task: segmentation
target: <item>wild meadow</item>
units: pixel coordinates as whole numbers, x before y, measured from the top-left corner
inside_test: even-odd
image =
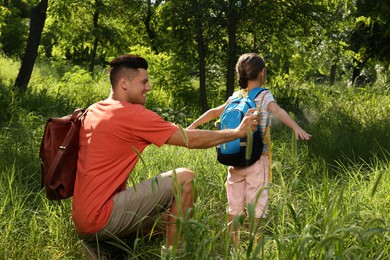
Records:
[[[138,181],[178,167],[190,167],[197,173],[196,185],[198,196],[191,221],[184,223],[183,247],[185,252],[180,259],[390,259],[390,88],[388,76],[384,74],[373,84],[353,88],[344,84],[332,86],[274,78],[268,84],[280,106],[286,109],[313,137],[309,142],[295,141],[293,133],[275,120],[272,128],[273,158],[269,205],[269,217],[250,230],[248,223],[254,221],[252,208],[247,208],[248,219],[235,219],[243,225],[240,248],[232,251],[227,225],[225,184],[227,168],[216,161],[214,149],[196,150],[166,146],[159,148],[150,145],[142,155],[144,165],[140,160],[132,175],[132,181]],[[47,200],[41,186],[40,164],[38,155],[41,138],[47,117],[68,115],[76,107],[85,107],[107,96],[109,92],[109,81],[104,68],[93,77],[82,68],[55,63],[37,63],[27,92],[19,95],[11,91],[20,63],[0,56],[0,259],[83,259],[82,246],[75,233],[71,218],[71,199],[60,202]],[[151,80],[155,87],[149,96],[147,106],[168,119],[185,126],[200,114],[197,91],[191,83],[179,94],[162,84],[159,71],[153,71],[157,74]],[[126,254],[125,259],[159,259],[161,246],[165,243],[164,238],[136,238],[132,243],[118,243]],[[215,90],[210,96],[212,103],[217,105],[224,101],[222,94]],[[257,243],[256,238],[261,233],[263,242]]]

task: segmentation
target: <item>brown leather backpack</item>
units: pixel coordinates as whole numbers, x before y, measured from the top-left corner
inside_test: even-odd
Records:
[[[59,200],[68,198],[73,196],[74,185],[76,173],[79,147],[79,133],[82,119],[85,115],[86,111],[77,108],[72,114],[59,118],[52,118],[48,119],[45,128],[40,147],[40,152],[42,183],[42,188],[45,187],[46,195],[49,200]]]

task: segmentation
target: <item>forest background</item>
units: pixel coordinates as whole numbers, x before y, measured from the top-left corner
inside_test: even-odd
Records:
[[[255,229],[244,235],[244,246],[238,257],[247,258],[285,259],[318,258],[352,258],[385,259],[390,252],[389,223],[389,186],[390,72],[390,3],[385,0],[366,1],[360,0],[297,1],[293,0],[218,0],[214,1],[196,0],[142,0],[126,1],[120,0],[70,1],[3,0],[0,6],[0,154],[0,194],[0,259],[78,259],[83,256],[79,250],[82,246],[75,235],[70,218],[70,200],[61,204],[48,202],[40,186],[39,143],[47,117],[67,115],[76,107],[85,107],[107,96],[109,89],[107,65],[112,58],[124,53],[135,53],[145,57],[149,61],[152,87],[146,106],[167,119],[185,126],[204,111],[220,104],[237,88],[234,67],[239,55],[246,52],[257,52],[266,59],[268,84],[279,104],[313,135],[313,140],[304,144],[292,139],[289,131],[275,121],[273,129],[274,155],[274,180],[271,187],[270,218],[264,230],[265,238],[262,244],[254,244]],[[152,147],[143,153],[147,164],[136,166],[134,180],[140,180],[170,167],[185,166],[194,168],[198,174],[199,197],[194,220],[186,227],[185,246],[188,259],[232,258],[225,222],[225,169],[215,161],[214,150],[192,151],[181,149]],[[124,247],[130,258],[148,259],[153,255],[158,257],[161,240],[140,239]]]

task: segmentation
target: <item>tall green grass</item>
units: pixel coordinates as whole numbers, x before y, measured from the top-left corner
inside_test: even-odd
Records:
[[[323,86],[291,84],[288,91],[276,83],[270,87],[282,106],[289,100],[297,120],[314,136],[308,143],[293,140],[291,131],[275,122],[273,129],[273,181],[270,186],[269,216],[263,223],[263,242],[259,244],[254,243],[261,226],[256,226],[251,230],[247,223],[255,220],[251,216],[243,225],[239,251],[231,251],[226,212],[227,203],[225,186],[226,168],[216,162],[214,149],[196,150],[166,146],[159,148],[150,145],[142,155],[144,163],[139,163],[133,171],[132,180],[139,181],[178,167],[190,167],[197,173],[196,187],[198,195],[192,220],[182,223],[184,230],[183,240],[184,254],[183,259],[307,259],[387,259],[390,254],[389,218],[390,214],[390,173],[388,133],[390,118],[390,95],[376,89],[350,89],[339,86],[330,90]],[[9,73],[2,72],[0,83],[0,259],[83,259],[82,246],[75,233],[70,215],[71,211],[71,199],[60,203],[48,201],[40,187],[40,167],[38,156],[40,140],[47,117],[67,114],[75,107],[84,107],[109,94],[105,71],[99,76],[92,77],[82,69],[53,64],[38,64],[27,93],[16,97],[11,90],[12,80],[5,75],[15,75],[13,62],[1,57],[0,64],[11,64]],[[164,239],[145,237],[120,245],[128,253],[128,259],[158,259]],[[157,90],[156,106],[170,106],[157,96],[168,99],[173,96],[166,90]],[[174,121],[179,113],[175,110],[168,113]],[[153,102],[147,105],[153,107]]]

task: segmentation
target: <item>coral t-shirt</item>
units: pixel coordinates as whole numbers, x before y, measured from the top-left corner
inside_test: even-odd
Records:
[[[179,129],[176,125],[163,120],[159,115],[147,109],[143,105],[132,104],[122,101],[117,101],[108,99],[92,105],[89,109],[80,130],[80,145],[78,165],[72,207],[72,216],[78,233],[87,234],[96,233],[106,225],[110,217],[113,206],[113,196],[119,192],[126,189],[126,183],[129,175],[139,159],[135,150],[141,153],[150,143],[160,147]]]

